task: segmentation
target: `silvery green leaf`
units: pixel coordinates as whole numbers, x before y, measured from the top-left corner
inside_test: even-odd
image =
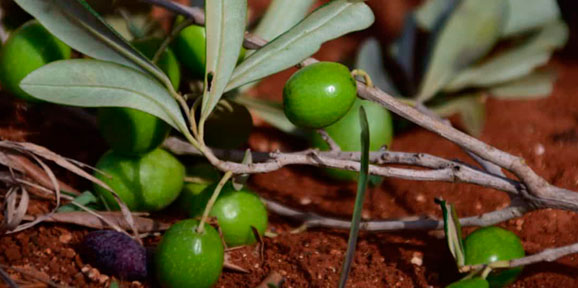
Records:
[[[157,78],[168,87],[172,87],[167,76],[144,56],[137,51],[103,21],[101,17],[86,4],[85,0],[45,0],[41,1],[25,0],[14,0],[17,4],[34,17],[50,32],[74,49],[90,57],[120,64],[149,73]]]
[[[395,88],[385,68],[383,60],[383,56],[380,43],[377,39],[372,37],[367,39],[362,43],[357,55],[355,67],[366,71],[370,76],[375,86],[388,93],[394,96],[399,96],[399,92]]]
[[[205,89],[202,101],[201,120],[202,123],[207,118],[216,106],[224,91],[226,86],[230,79],[241,50],[244,39],[245,25],[247,9],[247,0],[212,0],[206,2],[205,9],[206,22],[205,26],[207,37],[205,84]]]
[[[532,37],[523,44],[506,50],[484,61],[480,64],[464,70],[457,75],[444,89],[446,91],[456,91],[468,87],[486,87],[510,81],[522,77],[531,73],[534,69],[547,63],[555,49],[562,47],[567,41],[569,32],[566,24],[561,21],[556,21],[545,26]]]
[[[491,88],[489,92],[494,98],[513,100],[521,99],[525,100],[532,99],[538,99],[546,97],[551,94],[556,77],[555,73],[548,71],[544,71],[540,72],[537,72],[511,82],[505,83],[502,85]]]
[[[556,0],[508,0],[509,6],[509,15],[504,28],[502,36],[506,37],[521,33],[530,30],[535,29],[548,23],[556,20],[560,18],[560,8],[559,8]]]
[[[455,260],[458,267],[461,267],[465,265],[465,255],[461,233],[461,225],[455,209],[453,205],[446,202],[442,200],[436,200],[442,209],[444,222],[444,228],[446,235],[447,244],[450,251]]]
[[[232,180],[232,184],[235,190],[237,191],[241,190],[248,180],[250,176],[250,174],[238,174],[240,175],[235,175]],[[248,165],[253,163],[251,150],[250,149],[246,149],[242,162],[242,164]]]
[[[451,80],[458,72],[488,53],[492,48],[499,38],[507,15],[507,2],[503,0],[489,0],[485,1],[473,0],[463,0],[448,20],[436,41],[433,51],[417,100],[423,102],[430,99]]]
[[[78,204],[83,206],[87,206],[92,204],[96,204],[99,202],[99,198],[96,197],[93,193],[89,191],[84,191],[81,195],[77,196],[73,199],[73,203],[70,203],[60,207],[57,210],[58,213],[69,212],[77,211],[81,211],[82,209],[76,206],[74,203]]]
[[[285,0],[273,0],[269,6],[264,16],[263,16],[254,32],[254,34],[259,36],[268,41],[272,40],[286,31],[303,19],[313,4],[314,0],[293,0],[289,1]]]
[[[427,31],[432,31],[437,24],[441,21],[443,22],[444,15],[453,10],[460,0],[430,0],[423,3],[419,8],[415,10],[416,21],[419,27]]]
[[[282,103],[255,98],[242,95],[233,99],[236,102],[245,106],[266,122],[278,129],[286,133],[298,136],[304,136],[305,132],[300,129],[288,120],[284,113]]]
[[[151,114],[163,120],[184,134],[189,132],[178,105],[164,86],[149,75],[129,67],[115,63],[97,60],[83,59],[75,59],[53,62],[34,71],[21,81],[20,87],[25,91],[35,97],[46,101],[65,105],[85,107],[125,107],[140,110]]]
[[[341,36],[350,32],[364,29],[370,26],[374,20],[374,16],[370,8],[363,1],[353,0],[334,0],[316,10],[298,24],[249,56],[236,68],[226,90],[231,90],[244,84],[249,83],[294,66],[316,52],[324,42]]]
[[[476,136],[481,136],[485,122],[485,104],[486,96],[481,93],[477,93],[475,94],[469,94],[455,97],[440,105],[431,107],[432,111],[441,117],[449,117],[455,114],[459,115],[465,130],[470,134]]]

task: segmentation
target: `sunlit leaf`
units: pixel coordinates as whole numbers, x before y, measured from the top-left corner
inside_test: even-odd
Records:
[[[74,49],[88,56],[101,60],[109,61],[128,66],[149,73],[158,79],[168,87],[172,87],[168,78],[163,72],[129,44],[117,33],[106,24],[99,15],[89,7],[84,0],[45,0],[41,1],[21,0],[15,0],[21,7],[33,16],[54,35]]]
[[[444,224],[444,228],[446,236],[448,247],[454,258],[458,267],[461,267],[465,265],[465,256],[462,237],[461,234],[461,227],[459,219],[457,216],[454,206],[442,200],[437,200],[438,204],[441,206],[443,214]]]
[[[22,80],[20,85],[23,90],[37,98],[50,102],[67,105],[86,107],[126,107],[140,110],[156,116],[183,133],[187,133],[188,130],[178,105],[165,88],[158,82],[148,75],[126,66],[104,61],[84,59],[75,59],[50,63],[34,71]]]
[[[374,16],[370,8],[363,1],[349,0],[334,0],[316,10],[298,24],[245,59],[235,70],[226,90],[230,90],[294,66],[316,52],[324,42],[341,36],[350,32],[364,29],[370,26],[374,20]]]
[[[242,95],[233,99],[236,102],[245,106],[266,122],[278,129],[286,133],[298,136],[302,136],[306,133],[300,129],[288,120],[284,113],[282,105],[280,102],[259,99]]]
[[[448,20],[436,41],[431,58],[417,100],[424,102],[430,99],[443,87],[461,70],[488,53],[497,41],[501,33],[507,14],[507,2],[502,0],[488,0],[484,1],[472,0],[463,0]]]
[[[205,6],[206,20],[205,26],[207,38],[205,84],[205,89],[202,101],[201,121],[204,121],[209,116],[221,97],[227,84],[230,79],[237,61],[244,38],[247,4],[246,0],[214,0],[207,1]]]
[[[254,32],[254,34],[259,36],[268,41],[272,40],[283,33],[288,30],[304,18],[314,2],[313,0],[293,0],[289,1],[285,0],[273,0],[267,10]]]
[[[547,63],[555,49],[562,47],[567,41],[569,32],[565,23],[558,21],[550,24],[544,27],[535,35],[529,39],[523,44],[509,49],[494,56],[486,60],[482,63],[462,71],[443,89],[447,91],[456,91],[468,87],[486,87],[513,80],[529,74],[536,68]]]
[[[346,253],[341,274],[339,286],[341,288],[345,287],[355,252],[358,237],[362,211],[368,180],[369,170],[369,147],[370,143],[369,126],[365,110],[362,105],[359,110],[359,118],[361,129],[360,142],[361,140],[361,152],[360,171],[358,180],[356,200],[355,201]]]
[[[555,73],[548,71],[544,71],[542,72],[537,72],[511,82],[492,88],[489,92],[493,97],[501,99],[515,100],[520,99],[520,100],[537,99],[543,98],[548,96],[551,94],[556,77]]]
[[[534,29],[560,18],[560,10],[556,0],[508,0],[509,6],[509,15],[503,30],[503,36],[506,37],[516,34],[522,33],[529,30]]]
[[[485,104],[486,96],[481,93],[458,96],[447,101],[440,105],[435,106],[430,109],[440,117],[447,117],[458,114],[464,127],[469,134],[476,136],[480,136],[484,126],[486,114],[485,109]]]
[[[364,42],[362,43],[357,55],[355,68],[361,69],[367,72],[370,76],[375,86],[388,93],[395,96],[399,96],[399,92],[395,88],[384,66],[383,57],[381,46],[378,40],[374,38],[369,38]]]

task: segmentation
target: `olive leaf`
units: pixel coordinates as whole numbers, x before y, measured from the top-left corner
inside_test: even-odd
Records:
[[[297,64],[318,51],[322,43],[351,32],[367,28],[374,22],[374,16],[370,8],[363,1],[349,0],[334,0],[316,10],[302,21],[245,59],[234,71],[231,80],[226,89],[228,91],[247,83],[249,83],[286,69]]]
[[[453,10],[461,0],[430,0],[424,2],[415,12],[416,22],[419,27],[427,31],[433,31],[439,23],[445,22],[445,18],[449,16]]]
[[[232,99],[236,102],[246,107],[272,126],[286,133],[297,136],[303,136],[307,133],[300,129],[288,120],[284,113],[282,103],[255,98],[244,95]]]
[[[269,6],[265,14],[254,31],[253,33],[268,41],[272,40],[283,33],[303,19],[313,4],[314,0],[294,0],[290,1],[284,0],[273,0]]]
[[[502,36],[507,37],[534,29],[560,18],[560,9],[557,4],[556,0],[508,0],[509,6],[509,15],[503,30]]]
[[[163,72],[129,44],[122,37],[106,24],[98,14],[90,8],[84,0],[45,0],[41,1],[15,0],[17,4],[34,17],[49,31],[72,48],[90,57],[120,64],[149,73],[168,87],[172,87],[169,79]]]
[[[556,76],[556,74],[551,71],[543,71],[541,72],[536,72],[525,77],[492,88],[488,92],[494,97],[500,99],[514,100],[519,99],[537,99],[545,97],[551,94]]]
[[[165,87],[148,75],[132,68],[115,63],[97,60],[83,59],[76,59],[53,62],[34,71],[21,81],[20,86],[23,90],[37,98],[47,101],[65,105],[88,107],[126,107],[140,110],[156,116],[183,133],[188,133],[188,129],[178,106]]]
[[[458,96],[447,101],[442,104],[429,108],[440,117],[448,117],[458,113],[465,130],[470,134],[476,136],[480,136],[484,127],[486,114],[485,107],[486,96],[480,92],[481,93],[470,94]]]
[[[394,96],[399,96],[400,93],[396,90],[390,77],[382,61],[383,56],[381,46],[379,42],[376,38],[370,37],[362,43],[357,55],[355,67],[363,70],[369,74],[375,86],[388,93]]]
[[[417,37],[417,24],[414,13],[410,13],[406,15],[403,31],[401,35],[397,42],[398,51],[396,59],[402,70],[405,74],[406,79],[411,83],[413,83],[415,58],[415,52]]]
[[[471,0],[463,0],[458,6],[445,25],[436,40],[430,62],[424,77],[421,89],[417,96],[417,101],[424,102],[430,99],[442,88],[460,71],[489,52],[501,35],[502,28],[507,16],[507,2],[502,0],[489,0],[485,1]]]
[[[562,47],[566,42],[568,38],[568,28],[564,22],[560,21],[555,21],[543,27],[523,44],[506,50],[486,60],[480,64],[464,70],[457,75],[444,89],[446,91],[456,91],[468,87],[484,87],[491,86],[513,80],[520,77],[530,74],[535,68],[547,63],[555,49]]]
[[[461,232],[461,225],[453,204],[450,204],[445,201],[436,199],[436,201],[441,207],[443,214],[444,224],[444,228],[446,236],[448,247],[457,264],[458,268],[465,265],[465,255],[462,237]]]
[[[358,181],[356,198],[352,218],[346,254],[340,278],[339,287],[341,288],[345,287],[355,252],[358,237],[362,211],[368,180],[369,170],[369,153],[370,137],[369,126],[366,113],[364,108],[362,105],[359,110],[359,118],[361,129],[360,142],[361,140],[361,152],[360,171]]]
[[[201,122],[208,118],[221,97],[230,78],[240,53],[240,51],[244,38],[247,4],[246,0],[214,0],[206,2],[205,8],[206,20],[205,26],[207,38],[206,46],[206,64],[204,94],[202,99]]]
[[[99,203],[99,198],[96,197],[93,193],[89,191],[85,191],[80,195],[74,198],[72,202],[79,204],[83,206],[92,206]],[[59,207],[57,210],[58,213],[69,212],[79,211],[83,211],[82,209],[72,203]]]
[[[241,190],[248,180],[250,176],[250,174],[240,174],[233,176],[233,177],[231,181],[234,188],[237,191]],[[253,163],[252,154],[250,149],[246,149],[242,162],[242,164],[248,165]]]

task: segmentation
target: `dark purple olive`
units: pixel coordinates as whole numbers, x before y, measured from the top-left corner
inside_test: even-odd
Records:
[[[97,268],[102,272],[110,275],[114,275],[122,279],[129,280],[137,280],[147,278],[147,264],[146,249],[141,245],[127,235],[122,233],[111,230],[100,230],[88,234],[84,239],[81,249],[81,254],[86,261]]]

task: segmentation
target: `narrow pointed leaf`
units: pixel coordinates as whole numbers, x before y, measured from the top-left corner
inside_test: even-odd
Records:
[[[449,15],[448,11],[449,12],[453,10],[460,0],[430,0],[425,2],[415,11],[416,21],[419,27],[427,31],[433,31],[437,23],[446,21],[442,17]]]
[[[566,24],[560,21],[556,21],[544,27],[535,35],[519,46],[511,48],[486,60],[482,63],[462,71],[443,89],[446,91],[456,91],[468,87],[486,87],[510,81],[530,74],[534,69],[547,63],[555,49],[564,46],[568,38],[569,33]]]
[[[187,133],[187,126],[176,102],[167,91],[165,87],[148,75],[132,68],[115,63],[88,59],[75,59],[50,63],[34,71],[21,81],[20,85],[23,90],[37,98],[50,102],[66,105],[86,107],[126,107],[140,110],[156,116],[183,133]]]
[[[89,191],[85,191],[80,195],[74,198],[73,202],[80,205],[87,206],[96,204],[100,201],[99,200],[93,193]],[[69,203],[69,204],[62,206],[57,209],[57,212],[59,213],[68,212],[81,211],[83,210],[72,203]]]
[[[340,279],[339,287],[341,288],[345,287],[355,252],[358,237],[362,211],[368,180],[369,170],[369,125],[364,107],[360,107],[359,112],[359,117],[361,129],[361,152],[360,171],[358,179],[357,192],[349,236],[347,249]]]
[[[205,84],[205,89],[202,101],[201,121],[207,118],[219,101],[230,78],[240,53],[240,51],[244,38],[247,4],[247,0],[212,0],[206,2],[205,8],[206,18],[205,26],[207,37]]]
[[[234,101],[245,106],[266,122],[278,129],[286,133],[298,136],[304,136],[305,132],[297,127],[287,119],[284,113],[283,108],[281,103],[277,102],[254,98],[242,95],[233,99]]]
[[[313,4],[314,0],[294,0],[290,1],[284,0],[273,0],[267,10],[254,32],[254,34],[259,36],[268,41],[272,40],[283,33],[288,30],[304,18]]]
[[[435,106],[430,109],[440,117],[447,117],[458,114],[465,130],[470,134],[476,136],[480,136],[483,130],[486,115],[485,104],[486,96],[480,92],[475,94],[459,96],[449,100],[441,105]]]
[[[14,0],[17,4],[34,17],[49,31],[72,48],[88,56],[101,60],[110,61],[149,73],[171,88],[170,81],[164,73],[130,45],[92,10],[84,0],[44,0],[40,1],[26,0]]]
[[[506,22],[502,36],[507,37],[534,29],[560,18],[560,8],[559,8],[556,0],[508,0],[509,6],[509,14],[507,22]]]
[[[380,43],[376,38],[369,38],[364,42],[362,43],[357,55],[355,67],[366,71],[370,76],[375,86],[388,93],[395,96],[399,96],[399,92],[395,89],[392,81],[386,69],[382,60],[383,56]]]
[[[512,100],[517,100],[540,99],[549,96],[552,92],[554,83],[556,79],[556,74],[548,70],[543,72],[537,72],[511,82],[492,88],[489,92],[494,98]]]
[[[420,91],[417,96],[418,101],[424,102],[430,99],[454,77],[458,72],[479,59],[490,51],[499,38],[507,15],[507,2],[502,0],[489,0],[485,1],[473,0],[463,0],[452,14],[437,38]]]
[[[374,16],[370,8],[364,2],[353,0],[334,0],[316,10],[298,24],[257,51],[243,61],[235,70],[226,90],[231,90],[244,84],[249,83],[294,66],[316,52],[324,42],[334,39],[350,32],[364,29],[370,26],[374,20]]]
[[[238,174],[240,175],[235,175],[232,179],[232,184],[235,190],[239,191],[240,190],[241,190],[248,180],[250,176],[250,174]],[[250,149],[246,149],[242,162],[242,164],[248,165],[253,163],[252,154]]]
[[[406,17],[402,34],[400,38],[397,42],[399,47],[396,59],[402,70],[405,74],[406,79],[411,83],[413,83],[415,58],[415,47],[417,39],[417,25],[414,13],[409,13]]]
[[[465,265],[465,256],[462,237],[461,234],[461,227],[460,222],[453,205],[442,200],[437,202],[442,208],[444,223],[444,228],[446,236],[448,247],[454,258],[458,267],[461,267]]]

